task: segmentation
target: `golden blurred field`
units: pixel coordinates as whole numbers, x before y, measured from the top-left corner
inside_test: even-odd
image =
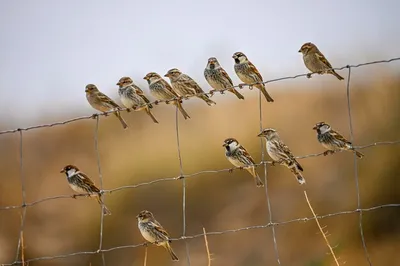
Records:
[[[175,109],[169,105],[158,105],[153,112],[161,124],[153,124],[144,112],[122,113],[130,126],[125,132],[113,116],[100,118],[99,147],[104,190],[179,175],[179,167],[175,127]],[[179,115],[180,144],[184,173],[189,174],[205,170],[218,170],[232,167],[225,158],[222,143],[226,137],[236,137],[258,163],[261,159],[260,139],[255,136],[259,133],[258,91],[244,89],[245,101],[239,101],[232,94],[214,95],[217,106],[209,107],[197,98],[183,104],[192,118],[186,121]],[[341,82],[330,76],[316,76],[309,80],[302,78],[269,84],[267,88],[275,100],[274,104],[262,103],[263,126],[275,128],[294,154],[299,156],[323,151],[312,128],[316,122],[326,121],[346,137],[350,138],[345,81]],[[305,168],[306,187],[299,186],[289,171],[281,166],[268,166],[268,188],[274,223],[312,215],[302,193],[306,189],[315,211],[321,215],[358,208],[352,154],[343,152],[332,156],[307,158],[299,161]],[[34,130],[23,133],[23,173],[25,180],[27,202],[58,195],[73,195],[64,177],[59,171],[65,164],[76,164],[99,185],[94,139],[95,120],[85,120],[57,127]],[[201,234],[203,226],[209,232],[266,224],[269,220],[265,190],[256,188],[248,172],[238,170],[231,173],[204,173],[186,179],[186,195],[187,235]],[[95,201],[84,198],[64,198],[44,202],[27,208],[24,236],[26,259],[38,257],[97,250],[99,245],[100,209]],[[376,65],[352,70],[351,99],[355,145],[365,145],[373,142],[400,139],[400,73],[385,65]],[[142,209],[149,209],[175,239],[182,235],[182,180],[177,180],[121,190],[106,195],[106,203],[113,213],[104,220],[104,249],[142,243],[135,217]],[[358,164],[361,203],[363,208],[392,203],[400,203],[400,144],[363,149],[365,156]],[[213,266],[241,266],[276,265],[271,228],[208,236]],[[334,264],[315,221],[292,223],[275,227],[281,265],[325,266]],[[400,236],[400,208],[385,208],[364,213],[363,222],[366,243],[374,266],[399,264]],[[319,220],[330,233],[329,240],[343,265],[367,265],[359,233],[358,212]],[[21,205],[21,185],[19,179],[19,134],[0,135],[1,178],[0,206]],[[20,210],[0,210],[0,263],[11,263],[15,258],[20,222]],[[148,250],[147,265],[187,265],[184,241],[176,241],[171,244],[181,261],[172,263],[164,249],[151,246]],[[106,265],[143,265],[144,247],[123,249],[105,253]],[[62,259],[31,262],[29,266],[58,265],[101,265],[101,255],[80,255]],[[207,256],[203,237],[188,240],[191,266],[207,265]],[[54,116],[53,122],[67,118]],[[259,166],[258,173],[263,176],[263,169]]]

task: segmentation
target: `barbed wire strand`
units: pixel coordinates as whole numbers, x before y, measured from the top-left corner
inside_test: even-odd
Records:
[[[89,116],[82,116],[55,123],[37,125],[29,127],[0,131],[0,135],[20,132],[20,176],[23,202],[21,206],[10,206],[0,207],[0,210],[8,210],[22,208],[22,215],[20,232],[15,262],[3,265],[12,265],[41,260],[63,258],[78,255],[84,255],[102,253],[103,265],[105,266],[104,252],[107,252],[124,248],[131,248],[145,245],[143,244],[115,247],[108,249],[102,249],[103,227],[103,213],[101,224],[99,249],[95,251],[70,253],[70,254],[29,259],[25,261],[18,261],[26,214],[27,207],[35,205],[45,201],[64,198],[72,198],[77,195],[61,195],[40,199],[31,203],[26,203],[25,184],[23,173],[22,148],[22,131],[27,131],[42,128],[64,125],[77,121],[96,118],[96,138],[98,133],[99,116],[107,115],[116,111],[115,110],[104,113],[100,113]],[[207,235],[217,235],[227,233],[232,233],[245,230],[272,227],[298,221],[308,221],[313,219],[317,219],[359,212],[359,227],[365,253],[370,266],[372,266],[365,243],[362,225],[362,212],[374,210],[387,207],[400,207],[400,204],[390,204],[377,206],[367,209],[361,209],[358,181],[358,177],[357,162],[355,157],[355,173],[358,203],[357,210],[340,212],[309,218],[300,218],[279,223],[273,223],[270,215],[270,221],[267,225],[257,226],[252,226],[243,228],[207,233]],[[172,181],[183,177],[183,234],[180,238],[172,240],[185,240],[188,263],[190,266],[190,260],[188,244],[186,240],[205,235],[201,234],[190,236],[186,236],[186,188],[185,179],[207,173],[217,173],[233,169],[207,170],[198,172],[185,176],[183,172],[179,141],[178,110],[176,108],[176,126],[178,153],[180,164],[180,177],[164,178],[147,182],[101,191],[110,193],[114,191],[148,185],[165,181]],[[351,115],[350,94],[349,88],[351,69],[363,66],[390,62],[400,60],[400,57],[382,60],[368,62],[355,65],[349,65],[339,68],[333,68],[336,70],[341,70],[347,68],[349,71],[349,77],[347,85],[347,93],[351,140],[353,140],[353,135]],[[381,145],[392,145],[400,143],[400,140],[371,143],[363,146],[354,147],[360,149]],[[274,79],[263,82],[265,84],[290,79],[294,79],[310,75],[308,73]],[[304,159],[312,157],[320,156],[324,153],[316,153],[298,157],[300,159]],[[101,187],[102,189],[102,178],[98,151],[97,149],[99,171]],[[261,164],[265,165],[265,182],[267,182],[266,177],[266,164],[272,163],[267,161],[262,160]],[[175,100],[181,100],[181,98],[165,101],[155,101],[156,106],[160,102],[164,102],[168,103]],[[212,96],[214,91],[207,93],[200,93],[193,96],[207,95]],[[274,244],[276,252],[278,252],[275,235],[274,238]],[[232,88],[242,88],[244,84],[240,84]],[[250,88],[257,83],[245,85]],[[262,117],[260,117],[260,126],[262,126]],[[278,264],[280,264],[279,255],[277,255]],[[222,93],[230,88],[220,91]],[[121,108],[124,112],[127,108]],[[260,106],[260,116],[261,114],[261,104]]]
[[[348,77],[346,89],[347,101],[348,116],[350,133],[350,142],[354,144],[354,137],[353,124],[351,110],[350,88],[351,76],[351,66],[349,66],[348,69]],[[356,187],[357,199],[357,209],[361,209],[360,191],[359,187],[358,166],[358,159],[356,154],[355,151],[353,155],[354,165],[354,175]],[[367,261],[370,266],[372,266],[372,264],[368,251],[365,240],[363,226],[362,222],[363,220],[362,211],[360,211],[359,216],[359,226],[360,234],[364,251]]]
[[[84,196],[88,196],[88,194],[74,194],[72,195],[60,195],[39,199],[35,201],[22,205],[6,206],[0,207],[0,211],[4,211],[18,209],[25,207],[23,206],[29,207],[45,202],[53,200],[62,199],[74,199],[74,197]],[[161,178],[149,181],[131,185],[127,185],[114,188],[113,189],[103,190],[103,193],[112,193],[127,189],[132,189],[144,186],[148,186],[156,183],[165,182],[175,181],[181,178],[181,175],[177,176]],[[211,170],[205,170],[189,174],[184,174],[185,178],[192,178],[197,177],[204,174],[213,174],[225,172],[241,169],[237,167],[229,168]],[[400,140],[395,141],[388,141],[376,142],[361,146],[354,146],[357,150],[380,146],[400,144]],[[296,156],[295,159],[306,159],[315,157],[324,156],[323,152],[318,153],[314,153],[306,155]],[[262,161],[254,166],[259,166],[265,164],[271,164],[273,161]],[[337,152],[343,152],[342,150]]]
[[[26,204],[26,196],[25,183],[25,179],[23,169],[23,135],[22,130],[19,130],[19,156],[20,166],[19,164],[20,176],[21,187],[22,197],[22,205],[21,220],[20,225],[19,238],[17,246],[15,261],[18,261],[19,257],[20,249],[23,249],[23,233],[25,224],[27,207]]]
[[[98,171],[99,179],[99,183],[100,191],[104,190],[103,189],[103,179],[100,160],[100,156],[98,144],[99,132],[99,116],[96,116],[96,121],[94,135],[94,142]],[[104,205],[105,196],[103,193],[100,195],[101,201],[101,211],[99,241],[99,246],[98,251],[101,252],[102,265],[104,266],[106,265],[104,252],[100,251],[102,250],[103,242],[104,219],[104,210],[105,206]]]
[[[72,118],[64,121],[38,125],[22,128],[0,131],[0,135],[14,133],[20,130],[26,131],[36,129],[47,127],[51,127],[68,124],[76,121],[93,119],[96,115],[102,116],[106,116],[119,110],[113,110],[111,111],[98,113],[90,115]],[[383,60],[379,60],[356,64],[354,65],[348,65],[338,68],[331,68],[337,70],[342,70],[350,67],[352,68],[356,68],[364,66],[384,63],[388,63],[400,60],[400,57],[390,58],[392,59]],[[284,80],[295,79],[302,77],[307,77],[311,73],[304,73],[300,74],[273,79],[262,82],[260,82],[264,84],[272,83]],[[248,85],[241,84],[218,91],[218,92],[222,93],[230,89],[235,88],[249,87],[260,83],[255,83],[253,84],[246,84]],[[157,105],[160,103],[168,103],[174,101],[179,99],[173,98],[169,100],[158,100],[145,104],[148,105]],[[184,100],[190,99],[192,97],[206,95],[211,97],[216,91],[212,91],[208,93],[198,93],[193,95],[188,98],[179,98]],[[126,111],[128,108],[120,108],[119,111]],[[318,74],[312,73],[310,76]]]
[[[22,205],[6,206],[0,207],[0,211],[10,210],[23,208],[24,206],[29,207],[48,201],[60,199],[74,199],[74,197],[84,196],[88,196],[88,194],[74,194],[72,195],[60,195],[39,199],[35,201]],[[121,190],[130,189],[151,185],[156,183],[174,181],[181,178],[181,176],[175,176],[169,177],[156,179],[151,181],[144,182],[132,185],[127,185],[114,188],[113,189],[103,190],[104,193],[113,193]],[[205,170],[185,175],[185,178],[193,178],[205,174],[228,172],[234,170],[241,169],[236,167],[231,168],[227,168],[214,170]],[[361,146],[353,146],[358,150],[367,148],[387,145],[391,145],[400,144],[400,140],[395,141],[388,141],[376,142],[369,144]],[[321,153],[316,153],[294,157],[297,159],[306,159],[314,157],[324,156],[323,152],[319,152]],[[273,161],[262,161],[254,166],[259,166],[265,164],[271,164]],[[342,152],[341,150],[337,152]]]
[[[179,109],[177,105],[176,108],[175,120],[176,129],[175,127],[176,135],[177,147],[179,163],[180,170],[180,174],[179,178],[183,179],[182,180],[182,205],[183,223],[182,236],[184,237],[186,234],[186,182],[183,170],[183,165],[182,161],[180,144],[179,129]],[[187,264],[189,266],[190,266],[190,256],[189,245],[187,241],[185,241],[186,256]]]
[[[297,218],[290,220],[279,222],[270,223],[262,225],[256,225],[220,231],[206,232],[207,236],[219,235],[223,235],[231,233],[235,233],[243,231],[252,230],[263,229],[268,228],[272,226],[281,226],[291,224],[297,222],[304,222],[314,221],[316,217],[319,220],[323,219],[333,217],[358,213],[361,211],[363,212],[367,212],[385,208],[400,208],[400,204],[393,204],[387,204],[375,206],[369,208],[349,210],[350,211],[344,211],[322,215],[313,216],[309,217]],[[36,261],[48,260],[61,259],[81,255],[93,255],[98,253],[98,250],[94,251],[83,251],[66,254],[52,256],[48,256],[33,258],[26,260],[25,263],[28,263]],[[135,248],[146,246],[147,243],[142,243],[138,244],[134,244],[130,245],[118,246],[107,249],[100,250],[102,252],[111,252],[117,250]],[[188,239],[195,239],[200,237],[204,237],[204,233],[202,232],[197,234],[188,236],[182,236],[178,238],[171,238],[172,241],[185,241]],[[23,263],[21,261],[17,261],[12,263],[7,263],[1,264],[4,266],[9,266]]]
[[[264,173],[264,182],[265,190],[269,219],[269,223],[272,223],[272,211],[269,194],[268,187],[268,182],[267,165],[265,164],[263,165]],[[280,260],[276,236],[275,226],[271,226],[271,228],[273,239],[274,251],[275,255],[278,265],[281,265]],[[262,120],[263,122],[262,107],[263,95],[259,89],[259,121],[260,133],[263,129],[263,125]],[[265,146],[263,140],[263,138],[260,138],[261,154],[261,160],[264,161],[265,159]]]

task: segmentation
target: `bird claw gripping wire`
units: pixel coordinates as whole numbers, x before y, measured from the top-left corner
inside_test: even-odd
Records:
[[[328,150],[322,153],[324,154],[322,155],[326,156],[332,154],[336,153],[334,152],[336,151]]]

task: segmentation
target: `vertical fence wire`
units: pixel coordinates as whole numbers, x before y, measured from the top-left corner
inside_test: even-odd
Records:
[[[186,182],[185,177],[183,171],[183,166],[182,161],[180,144],[179,127],[179,110],[177,106],[176,108],[176,112],[175,116],[176,126],[175,131],[176,129],[176,136],[177,146],[178,156],[180,168],[180,177],[182,180],[182,206],[183,222],[182,237],[186,237]],[[190,260],[189,246],[187,240],[185,240],[186,257],[187,265],[190,266],[191,263]]]
[[[267,203],[269,218],[269,223],[272,224],[271,228],[272,232],[274,248],[274,251],[275,255],[278,265],[281,265],[278,247],[276,237],[275,226],[273,225],[272,218],[272,211],[271,206],[268,189],[267,170],[267,164],[264,163],[264,181]],[[259,121],[260,133],[263,129],[263,126],[262,105],[263,96],[260,89],[259,92]],[[260,138],[261,154],[261,161],[264,162],[265,160],[265,146],[263,142],[263,138]]]
[[[99,180],[99,187],[101,192],[103,189],[103,179],[102,175],[100,159],[100,155],[98,146],[98,142],[99,122],[99,116],[96,116],[96,122],[94,136],[94,143],[98,170]],[[103,240],[104,219],[104,212],[103,210],[105,206],[104,205],[104,194],[101,195],[102,200],[101,209],[100,228],[99,239],[99,243],[98,252],[101,252],[102,264],[104,266],[106,265],[104,252],[102,252]]]
[[[359,226],[360,234],[364,251],[367,261],[370,266],[372,266],[372,264],[367,248],[365,240],[362,221],[363,221],[363,213],[361,209],[360,191],[359,187],[358,168],[358,159],[356,155],[356,153],[355,152],[353,156],[354,158],[354,175],[356,187],[357,199],[357,208],[359,211]],[[351,111],[350,88],[351,70],[351,66],[348,66],[348,76],[346,89],[347,97],[348,118],[349,120],[350,138],[350,142],[354,142],[353,122],[352,119]]]
[[[26,204],[26,196],[25,183],[25,179],[23,171],[23,134],[21,129],[18,130],[19,134],[19,157],[20,163],[19,167],[20,173],[21,191],[22,193],[22,208],[20,227],[18,244],[17,245],[17,249],[16,253],[15,262],[17,262],[20,254],[20,250],[24,248],[22,245],[25,241],[23,241],[23,234],[25,223],[27,207]]]

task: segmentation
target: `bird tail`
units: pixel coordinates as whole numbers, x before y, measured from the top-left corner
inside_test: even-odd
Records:
[[[338,74],[337,74],[333,69],[330,73],[336,77],[340,80],[344,80],[344,78]]]
[[[259,85],[259,88],[264,96],[266,98],[267,102],[274,102],[273,98],[269,95],[265,88],[265,86],[266,85],[263,84]]]
[[[168,241],[166,241],[164,245],[163,243],[163,245],[167,251],[168,251],[170,255],[172,260],[175,261],[179,261],[179,259],[175,253],[174,252]]]
[[[363,156],[364,158],[364,154],[360,152],[353,149],[353,150],[355,153],[357,157],[361,159]]]
[[[244,101],[244,96],[238,92],[238,91],[233,88],[231,89],[229,89],[229,91],[236,95],[239,99],[243,99]]]
[[[210,106],[216,105],[216,103],[210,99],[209,98],[207,95],[202,95],[198,97],[201,98],[203,100]]]
[[[152,113],[151,112],[149,108],[149,107],[145,109],[147,114],[151,117],[154,123],[159,123]]]
[[[100,205],[100,207],[104,206],[103,210],[103,214],[106,215],[111,215],[111,212],[106,206],[101,199],[101,195],[99,193],[96,198],[97,200]]]
[[[129,126],[127,124],[122,117],[120,113],[121,112],[115,112],[115,114],[120,121],[124,129],[125,129]]]
[[[252,167],[247,169],[251,174],[253,176],[257,187],[264,187],[264,185],[260,178],[255,170],[255,169],[256,168]]]
[[[300,170],[295,166],[291,168],[290,169],[295,176],[299,184],[302,185],[306,183],[305,179],[302,174]]]
[[[179,110],[182,114],[184,118],[185,119],[190,118],[190,117],[187,112],[183,109],[182,105],[178,100],[175,104],[178,108]]]

